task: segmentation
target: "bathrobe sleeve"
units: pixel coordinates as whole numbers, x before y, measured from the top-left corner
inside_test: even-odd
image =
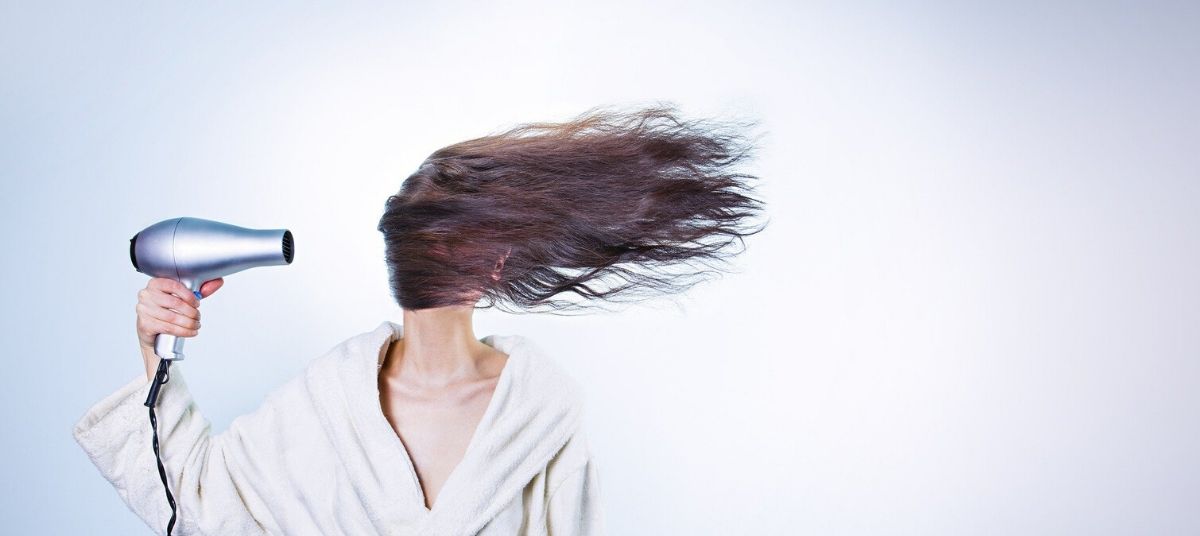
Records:
[[[178,509],[174,534],[261,534],[278,531],[263,501],[267,491],[255,463],[272,444],[262,441],[277,419],[269,403],[252,414],[237,418],[225,432],[210,436],[210,424],[198,410],[187,387],[180,365],[175,363],[170,369],[169,381],[161,387],[156,413],[161,456]],[[103,476],[111,483],[127,506],[156,532],[164,531],[171,514],[152,448],[152,435],[147,408],[144,404],[150,385],[143,372],[87,410],[74,426],[73,435]]]
[[[547,508],[547,536],[597,536],[607,534],[603,519],[596,463],[590,457],[585,464],[574,470],[555,487],[550,492]]]

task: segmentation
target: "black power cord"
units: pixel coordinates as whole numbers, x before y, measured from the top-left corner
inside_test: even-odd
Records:
[[[176,504],[168,484],[165,468],[162,462],[159,447],[159,442],[157,432],[157,424],[155,412],[155,407],[161,386],[169,381],[169,372],[170,360],[161,358],[145,404],[149,409],[149,415],[153,436],[152,446],[156,458],[159,475],[162,480],[167,499],[172,511],[171,517],[167,526],[166,535],[170,536],[176,521]]]

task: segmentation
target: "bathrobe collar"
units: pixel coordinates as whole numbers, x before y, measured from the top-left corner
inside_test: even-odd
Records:
[[[381,534],[473,535],[518,495],[529,481],[540,473],[578,427],[582,409],[577,384],[527,338],[519,335],[490,335],[479,340],[509,355],[488,406],[471,439],[464,456],[442,487],[432,510],[426,509],[420,483],[406,450],[381,410],[377,377],[390,342],[402,336],[403,326],[386,320],[370,331],[349,338],[312,363],[305,376],[318,414],[366,512]]]

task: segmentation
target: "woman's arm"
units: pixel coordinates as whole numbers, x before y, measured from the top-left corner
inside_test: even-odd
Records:
[[[596,466],[590,460],[585,466],[578,469],[552,492],[547,507],[547,536],[593,536],[606,534],[604,526]]]
[[[277,530],[264,502],[268,479],[256,478],[255,454],[250,448],[261,441],[249,441],[247,431],[260,430],[269,435],[274,414],[269,406],[235,420],[225,432],[210,436],[210,425],[195,405],[179,365],[174,363],[169,372],[169,382],[162,386],[156,408],[160,453],[177,506],[177,519],[174,534],[263,534]],[[150,385],[145,375],[139,372],[136,377],[86,411],[74,426],[73,436],[105,478],[112,484],[129,508],[157,532],[164,531],[171,514],[153,451],[148,409],[144,404]],[[261,447],[255,451],[262,457]]]
[[[549,489],[546,511],[546,535],[551,536],[597,536],[607,534],[604,522],[601,496],[596,462],[587,451],[586,440],[583,433],[579,432],[570,440],[565,448],[578,452],[573,457],[581,455],[585,457],[585,462],[573,468],[570,473]]]
[[[169,486],[177,507],[176,533],[263,534],[263,523],[273,524],[263,503],[262,479],[243,476],[267,455],[249,453],[253,446],[268,443],[273,413],[267,408],[235,420],[227,431],[211,437],[209,422],[200,414],[187,387],[179,363],[168,369],[169,381],[161,387],[155,408],[160,453]],[[145,371],[93,406],[77,421],[72,434],[105,478],[109,480],[132,511],[158,533],[169,524],[171,512],[154,453],[149,408],[144,405],[160,359],[153,351],[158,334],[167,333],[181,337],[195,337],[200,327],[200,298],[179,282],[171,279],[154,277],[138,292],[136,329]],[[203,283],[200,296],[208,297],[224,285],[220,278]],[[247,430],[252,430],[256,441],[248,441]],[[254,426],[246,426],[245,420],[254,420]]]

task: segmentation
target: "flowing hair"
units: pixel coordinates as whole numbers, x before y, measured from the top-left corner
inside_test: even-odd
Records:
[[[725,268],[730,245],[766,228],[749,226],[748,220],[762,213],[764,202],[753,197],[756,177],[733,168],[754,155],[755,145],[741,130],[757,124],[681,118],[673,104],[659,103],[630,111],[598,106],[562,123],[533,122],[438,149],[388,198],[377,229],[383,233],[392,295],[402,308],[412,310],[454,305],[495,306],[507,312],[568,312],[660,294],[679,293]],[[582,297],[581,301],[553,298],[560,295]]]

